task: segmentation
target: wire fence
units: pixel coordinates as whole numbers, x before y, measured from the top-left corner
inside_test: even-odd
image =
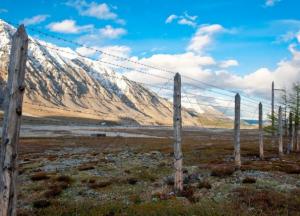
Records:
[[[43,57],[49,57],[46,61],[56,66],[54,54],[63,60],[65,54],[76,56],[76,59],[83,62],[87,60],[94,62],[98,62],[112,69],[120,69],[128,71],[133,71],[147,77],[150,81],[151,78],[158,79],[162,82],[156,84],[131,81],[123,75],[112,73],[100,73],[100,76],[97,76],[97,80],[101,85],[109,79],[113,79],[118,82],[129,82],[145,89],[150,89],[153,98],[163,99],[165,103],[170,104],[172,103],[171,99],[173,92],[172,80],[173,76],[176,72],[165,69],[159,67],[146,64],[124,57],[110,53],[69,40],[40,31],[31,27],[26,28],[36,33],[58,41],[63,41],[78,47],[83,47],[115,59],[122,61],[124,64],[117,64],[113,61],[104,61],[100,59],[94,59],[74,51],[67,51],[61,48],[41,42],[39,40],[32,38],[29,39],[28,67],[38,70],[33,64],[37,64],[42,65],[45,59],[41,59],[40,55],[34,56],[40,51]],[[225,120],[229,121],[233,118],[234,96],[237,91],[225,89],[182,74],[183,80],[183,106],[187,108],[192,109],[199,115],[198,124],[193,126],[205,127],[205,123],[201,123],[201,117],[209,118],[214,118],[215,125],[210,125],[210,127],[220,127],[221,122]],[[39,107],[39,109],[45,108],[64,111],[97,116],[101,117],[104,113],[99,109],[94,109],[81,103],[77,109],[73,107],[69,107],[62,102],[57,104],[51,101],[49,104],[48,98],[43,98],[47,103],[28,101],[24,103]],[[252,119],[256,119],[255,116],[258,116],[258,103],[261,101],[264,107],[264,112],[268,114],[271,113],[271,106],[265,98],[254,98],[241,93],[243,102],[241,110],[243,116]],[[108,98],[98,95],[95,97],[88,94],[79,96],[75,93],[67,93],[62,90],[54,90],[55,94],[52,98],[59,98],[63,95],[67,95],[70,97],[76,97],[80,100],[92,100],[96,103],[96,101],[109,103],[122,102],[123,97],[114,97]],[[139,110],[133,115],[127,117],[133,119],[138,117],[149,104],[139,100]],[[73,64],[72,70],[84,70],[90,72],[95,73],[94,69],[86,65]],[[169,76],[163,76],[152,72],[164,72]],[[172,106],[169,104],[169,116],[172,116]],[[9,50],[4,50],[3,47],[0,51],[9,54]],[[31,74],[27,73],[26,79],[31,79]],[[29,90],[30,94],[37,89],[31,88]],[[31,49],[35,46],[39,47],[38,51]],[[135,121],[135,125],[127,124],[126,127],[137,126]],[[123,62],[130,62],[131,67],[127,66],[128,64]],[[280,104],[276,103],[276,111]],[[147,115],[144,115],[144,119],[147,119]],[[206,112],[209,108],[211,112]],[[47,75],[51,75],[50,71]],[[115,83],[110,84],[115,86]],[[140,119],[143,126],[143,121]],[[60,73],[64,73],[62,70]]]
[[[77,52],[48,44],[33,38],[29,38],[29,48],[27,54],[27,63],[24,68],[26,89],[24,103],[24,111],[31,115],[57,121],[68,126],[73,125],[80,126],[83,122],[91,126],[89,135],[100,135],[114,133],[114,137],[102,146],[102,151],[117,142],[122,142],[125,148],[130,149],[127,136],[122,137],[125,132],[136,136],[141,131],[147,129],[147,138],[159,137],[174,142],[174,163],[175,171],[174,186],[175,190],[183,190],[182,154],[181,145],[183,132],[187,131],[197,133],[198,139],[201,135],[200,132],[206,131],[210,141],[215,139],[233,142],[234,150],[234,160],[236,168],[241,169],[240,137],[241,133],[240,128],[251,129],[251,133],[243,133],[242,137],[245,143],[262,143],[262,122],[258,125],[258,119],[262,118],[259,103],[263,104],[264,120],[272,113],[272,107],[267,99],[247,95],[240,90],[227,89],[183,74],[181,83],[180,73],[155,66],[90,47],[28,27],[37,34],[95,51],[112,59],[106,60],[88,57]],[[7,72],[9,59],[15,57],[10,52],[11,47],[0,47],[0,58],[4,60],[0,68]],[[8,79],[8,85],[9,91],[2,93],[10,97],[14,86],[19,92],[25,90]],[[142,81],[135,81],[126,76],[126,72],[132,72],[143,77]],[[276,101],[274,113],[276,117],[281,113],[282,101]],[[278,128],[279,134],[279,157],[282,153],[282,128]],[[16,110],[17,118],[22,115],[21,107],[12,107]],[[17,129],[12,131],[18,131],[20,121],[12,121]],[[16,182],[15,175],[10,175],[14,178],[4,181],[3,185],[10,181]],[[16,157],[11,156],[9,160],[16,165]],[[11,141],[3,136],[5,145]],[[195,134],[191,133],[186,135],[193,138]],[[57,122],[50,122],[56,127]],[[160,131],[168,131],[164,133],[156,133]],[[282,126],[279,122],[275,127]],[[13,135],[18,138],[19,133]],[[0,164],[1,170],[4,165]],[[159,129],[150,131],[148,129]],[[7,186],[0,189],[11,187]]]

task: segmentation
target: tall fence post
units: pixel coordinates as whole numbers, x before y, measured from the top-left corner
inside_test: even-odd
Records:
[[[175,171],[174,188],[176,192],[181,192],[183,189],[183,183],[182,162],[183,157],[182,153],[181,144],[182,141],[181,136],[182,128],[181,107],[181,77],[179,73],[176,73],[175,77],[174,78],[174,96],[173,100],[174,112],[173,116],[174,138],[174,165]]]
[[[276,143],[275,142],[275,122],[274,107],[275,93],[274,80],[272,83],[271,101],[272,99],[271,104],[271,113],[272,129],[272,144]]]
[[[297,153],[298,152],[300,151],[300,146],[298,134],[299,128],[299,113],[300,99],[299,92],[297,89],[296,105],[295,122],[294,136],[295,136],[294,140]]]
[[[282,108],[280,105],[278,112],[278,144],[279,156],[282,156],[283,154],[283,135],[282,120]]]
[[[287,152],[288,154],[292,152],[294,149],[294,141],[293,126],[293,114],[294,113],[290,112],[289,117],[289,139]]]
[[[235,167],[238,171],[240,169],[241,165],[240,147],[240,101],[241,103],[240,95],[238,94],[236,94],[235,99],[235,112],[234,129],[234,151],[235,163]]]
[[[24,83],[26,62],[27,58],[28,38],[24,27],[22,24],[13,36],[8,71],[8,78],[6,90],[6,98],[4,103],[5,109],[2,131],[2,140],[0,154],[0,216],[12,216],[16,215],[16,206],[17,196],[16,189],[17,167],[18,146],[20,129],[22,110],[23,95],[25,88]]]
[[[259,155],[261,160],[265,159],[264,158],[264,151],[263,134],[263,108],[262,103],[259,103]]]

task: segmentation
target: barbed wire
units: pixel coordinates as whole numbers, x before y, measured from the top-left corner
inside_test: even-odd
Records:
[[[79,43],[75,41],[70,40],[44,32],[31,26],[26,26],[26,28],[41,35],[43,35],[50,38],[65,42],[79,47],[83,47],[87,49],[92,50],[101,54],[104,55],[117,59],[124,61],[126,61],[143,67],[161,71],[173,74],[173,75],[177,73],[177,72],[163,68],[147,64],[145,64],[139,61],[136,61],[130,58],[122,56],[120,56],[101,50],[94,47],[91,47],[84,44]],[[186,75],[182,75],[182,77],[189,79],[189,80],[201,83],[204,85],[224,91],[226,91],[235,94],[237,93],[237,91],[229,90],[200,80],[190,77]],[[241,96],[245,97],[247,100],[258,103],[256,102],[262,101],[261,99],[253,98],[249,96],[244,95],[246,94],[240,92]],[[6,22],[10,24],[16,28],[19,24],[12,22],[8,20],[3,20]]]
[[[117,64],[110,62],[99,60],[95,60],[93,61],[98,61],[103,63],[105,64],[109,64],[116,67],[123,68],[129,70],[134,70],[148,75],[153,76],[160,78],[167,79],[167,77],[164,77],[152,74],[148,72],[137,70],[134,68],[127,67]],[[35,43],[36,44],[40,47],[41,46],[46,47],[50,49],[54,50],[58,52],[62,52],[74,55],[74,53],[63,50],[46,45],[42,45],[38,42],[36,43],[35,41],[31,40],[30,41],[31,43]],[[207,104],[203,104],[201,105],[210,106],[214,108],[223,108],[227,109],[230,107],[211,105]],[[225,96],[232,97],[232,95],[227,94],[219,92],[216,92],[210,89],[207,91],[211,91],[217,94],[222,94]],[[76,52],[75,52],[77,56],[90,59],[86,56],[84,56]],[[96,99],[100,99],[99,98],[95,97],[84,96],[84,98]],[[161,87],[156,87],[158,88],[167,90],[171,90],[163,86],[159,86]],[[134,82],[141,85],[150,85],[145,83],[144,83]],[[190,83],[188,84],[194,87],[198,88],[200,87]],[[103,76],[110,76],[107,74],[100,74]],[[197,99],[196,102],[198,103],[193,103],[199,105],[200,107],[200,105]],[[111,102],[112,100],[103,99]],[[231,100],[222,99],[225,101],[229,101]],[[120,78],[124,79],[123,77],[118,77],[116,78]],[[74,95],[75,97],[75,94],[70,94],[69,92],[69,95]],[[144,104],[142,102],[142,105],[147,105],[146,103]],[[250,113],[252,112],[246,111],[244,111]],[[247,98],[248,101],[252,101],[250,100]],[[188,93],[191,95],[192,95],[192,93]],[[34,58],[33,56],[29,57],[29,58],[33,57]],[[42,53],[45,55],[47,54]],[[39,60],[37,59],[36,59],[37,61]],[[190,104],[192,104],[191,101]],[[210,97],[213,98],[215,97]]]

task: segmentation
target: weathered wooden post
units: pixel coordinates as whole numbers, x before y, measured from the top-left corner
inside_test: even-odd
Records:
[[[22,109],[23,95],[25,88],[24,83],[26,62],[27,58],[28,38],[24,27],[22,24],[13,36],[8,71],[8,78],[6,90],[6,96],[4,104],[5,108],[5,111],[3,123],[2,140],[0,154],[0,216],[12,216],[16,215],[16,206],[17,196],[16,189],[17,167],[18,147]]]
[[[176,73],[175,77],[174,78],[174,95],[173,102],[174,112],[173,116],[174,138],[174,165],[175,171],[174,188],[176,192],[181,192],[183,189],[183,181],[182,164],[183,154],[182,156],[181,141],[182,143],[181,134],[182,128],[181,107],[181,77],[179,73]]]
[[[283,130],[282,125],[282,108],[280,105],[278,112],[278,144],[279,156],[283,156],[283,132],[282,128]]]
[[[259,155],[261,160],[265,159],[264,158],[264,151],[263,134],[263,108],[262,103],[259,103]]]
[[[298,152],[300,151],[300,146],[298,134],[299,130],[299,111],[300,101],[299,90],[297,90],[296,106],[295,123],[294,136],[295,136],[294,140],[297,153]]]
[[[272,84],[271,101],[272,99],[271,104],[271,113],[272,129],[272,144],[276,143],[275,142],[275,122],[274,107],[275,93],[274,80],[272,83]]]
[[[293,124],[293,114],[294,113],[290,112],[289,117],[289,139],[287,152],[288,154],[292,152],[294,149],[294,138],[293,129],[294,131]]]
[[[238,171],[240,169],[241,165],[240,147],[240,101],[241,103],[240,95],[238,94],[236,94],[235,99],[235,112],[234,129],[234,151],[235,163],[235,167]]]

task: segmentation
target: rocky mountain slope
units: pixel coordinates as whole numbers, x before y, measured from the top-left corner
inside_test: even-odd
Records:
[[[26,87],[24,103],[24,114],[39,117],[58,117],[56,116],[96,119],[103,122],[114,122],[120,124],[171,125],[172,123],[172,105],[171,101],[161,97],[152,91],[141,85],[126,78],[126,77],[115,72],[107,66],[100,62],[78,56],[72,49],[59,47],[30,37],[29,42],[28,56],[26,76]],[[0,20],[0,49],[10,51],[12,33],[16,32],[13,27]],[[7,77],[7,70],[9,58],[9,53],[0,51],[0,99],[3,100],[4,90]],[[199,114],[192,112],[187,109],[183,109],[183,120],[185,125],[200,125]]]

